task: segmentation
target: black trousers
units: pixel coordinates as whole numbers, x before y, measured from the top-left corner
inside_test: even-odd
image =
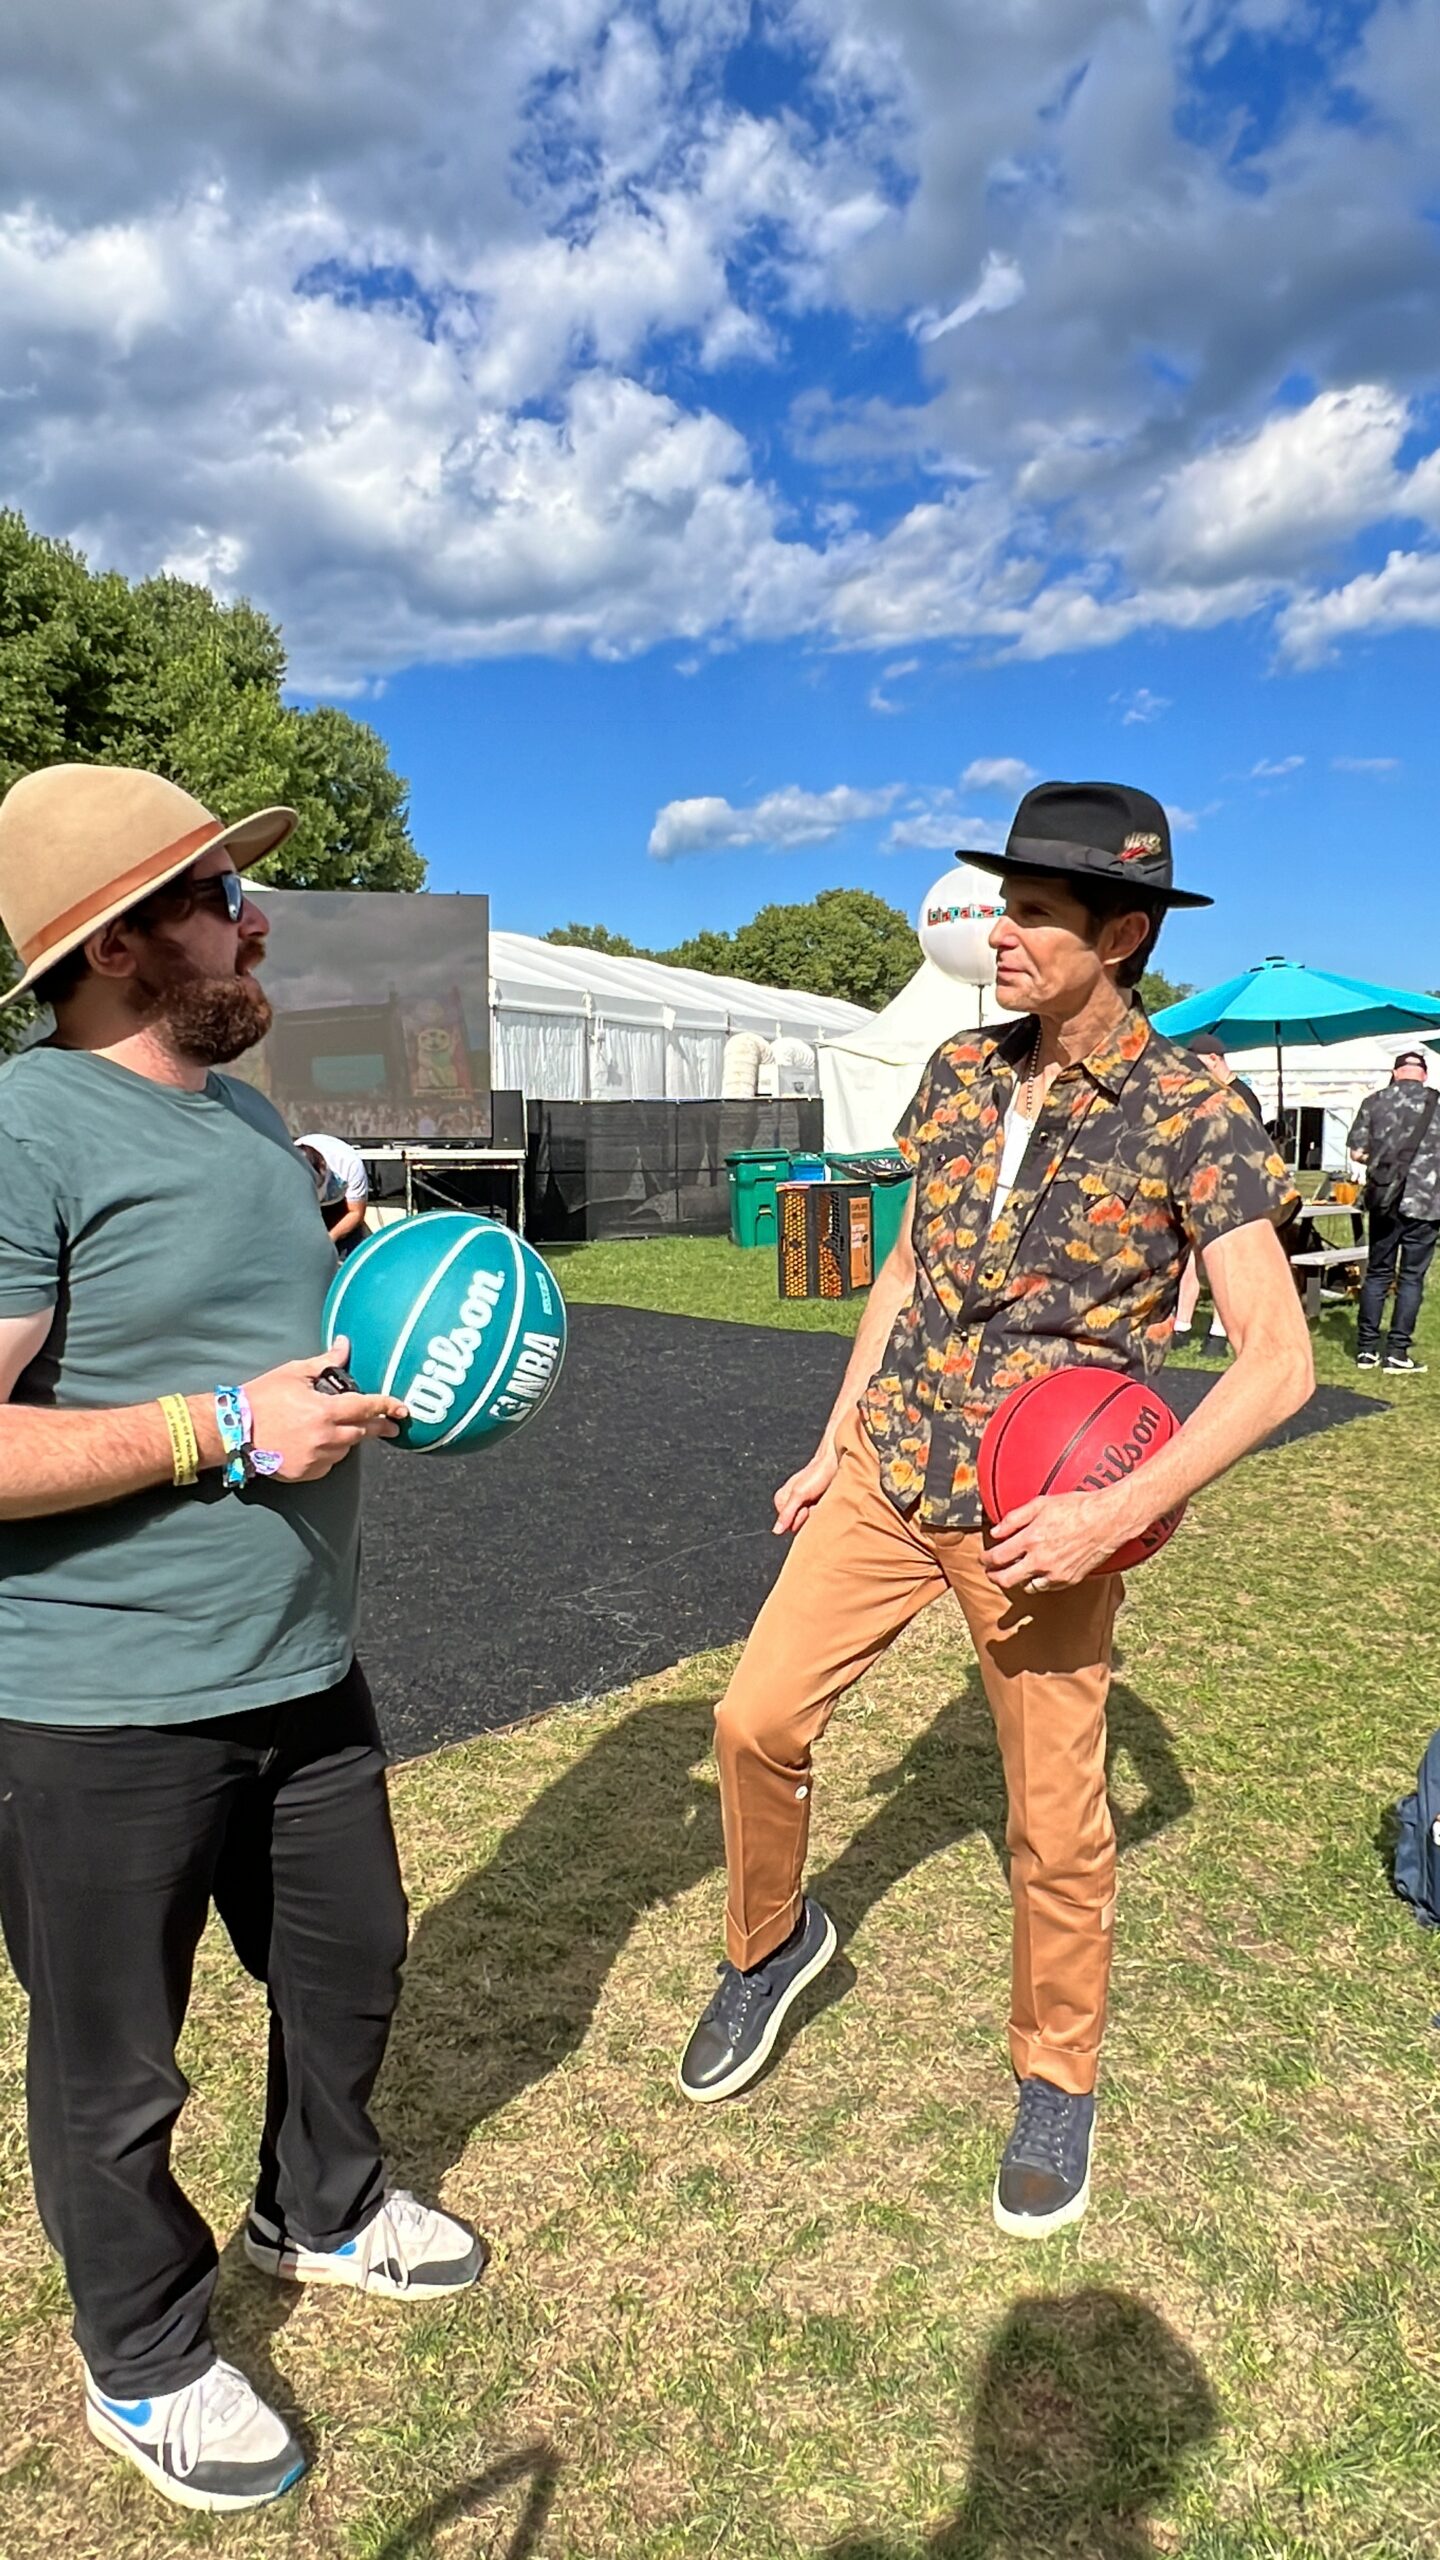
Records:
[[[1357,1353],[1378,1351],[1385,1300],[1399,1264],[1395,1306],[1390,1323],[1389,1352],[1401,1358],[1409,1353],[1429,1268],[1440,1232],[1440,1221],[1404,1217],[1397,1212],[1370,1212],[1367,1270],[1361,1292],[1357,1331]]]
[[[365,2221],[383,2197],[382,2156],[368,2106],[398,1995],[408,1922],[386,1792],[384,1751],[365,1678],[357,1664],[335,1688],[288,1704],[159,1728],[38,1726],[0,1719],[0,1926],[30,2006],[27,2084],[31,2168],[41,2220],[66,2269],[80,2350],[103,2391],[125,2399],[178,2389],[213,2360],[207,2320],[217,2263],[214,2238],[170,2171],[171,2134],[189,2090],[174,2056],[190,1993],[194,1958],[212,1899],[242,1963],[270,1995],[268,2082],[256,2204],[313,2247],[334,2247]]]

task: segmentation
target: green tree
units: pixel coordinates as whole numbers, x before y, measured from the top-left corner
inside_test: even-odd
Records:
[[[868,890],[835,888],[822,892],[809,904],[768,905],[733,936],[735,974],[757,982],[835,996],[875,1010],[886,1004],[912,976],[920,961],[913,924],[902,912]]]
[[[421,887],[425,870],[408,833],[405,783],[391,771],[379,735],[331,705],[304,711],[282,700],[286,663],[281,633],[249,603],[222,604],[202,586],[163,576],[132,585],[115,573],[94,573],[72,546],[33,534],[18,513],[0,510],[0,791],[22,773],[59,761],[141,765],[165,773],[227,819],[278,801],[296,807],[300,822],[293,836],[258,871],[275,886],[408,890]],[[20,1027],[13,1010],[0,1014],[0,1050]],[[0,936],[0,972],[13,976],[13,959]]]
[[[673,948],[653,955],[659,960],[673,966],[692,969],[710,975],[739,975],[735,955],[734,937],[725,932],[703,928],[699,933]]]
[[[1158,969],[1146,969],[1139,983],[1139,994],[1148,1014],[1152,1014],[1191,995],[1195,990],[1190,982],[1172,982]]]
[[[605,927],[572,921],[564,926],[550,929],[543,938],[549,944],[586,949],[608,956],[635,956],[647,958],[655,956],[636,945],[626,937],[612,932]]]

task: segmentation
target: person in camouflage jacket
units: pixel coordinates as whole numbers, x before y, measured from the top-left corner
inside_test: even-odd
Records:
[[[1370,1166],[1384,1157],[1409,1159],[1399,1200],[1391,1205],[1370,1206],[1367,1268],[1360,1299],[1356,1354],[1358,1368],[1381,1366],[1381,1325],[1392,1284],[1396,1294],[1382,1364],[1390,1374],[1424,1374],[1426,1364],[1413,1358],[1413,1336],[1440,1227],[1440,1117],[1428,1088],[1428,1061],[1423,1050],[1402,1051],[1394,1060],[1391,1083],[1363,1099],[1348,1137],[1349,1155]]]

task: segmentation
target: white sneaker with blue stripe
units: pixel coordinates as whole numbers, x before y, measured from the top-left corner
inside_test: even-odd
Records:
[[[475,2283],[486,2261],[484,2246],[468,2225],[419,2202],[404,2190],[389,2190],[377,2211],[358,2233],[332,2251],[315,2251],[287,2235],[281,2227],[252,2208],[243,2241],[247,2258],[267,2274],[292,2282],[339,2285],[392,2298],[420,2301],[463,2291]]]
[[[217,2359],[200,2378],[176,2391],[124,2401],[103,2393],[85,2369],[86,2424],[99,2442],[131,2462],[167,2501],[190,2509],[225,2512],[254,2508],[279,2498],[300,2479],[306,2467],[303,2450],[282,2421],[235,2368]]]

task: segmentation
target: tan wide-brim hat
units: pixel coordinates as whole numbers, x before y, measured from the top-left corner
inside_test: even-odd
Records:
[[[189,793],[154,773],[127,767],[57,764],[20,778],[0,802],[0,916],[25,972],[0,998],[6,1005],[31,987],[49,968],[151,891],[183,872],[204,852],[218,845],[229,848],[241,870],[257,862],[286,839],[298,822],[294,809],[273,806],[226,826]]]

